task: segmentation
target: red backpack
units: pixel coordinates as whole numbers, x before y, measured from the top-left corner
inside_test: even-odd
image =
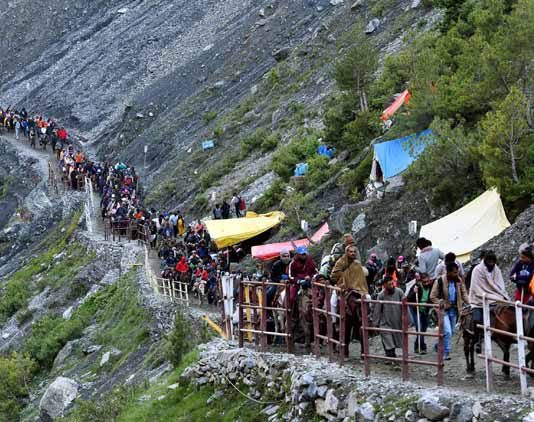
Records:
[[[242,211],[246,210],[246,203],[244,198],[242,197],[240,197],[239,204],[239,210]]]

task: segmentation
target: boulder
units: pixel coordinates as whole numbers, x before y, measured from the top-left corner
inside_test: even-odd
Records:
[[[473,414],[472,405],[468,403],[467,404],[459,402],[454,403],[451,409],[450,419],[459,422],[469,422],[473,420]]]
[[[75,345],[79,343],[79,340],[74,340],[66,343],[65,345],[60,351],[57,355],[54,361],[54,366],[56,367],[62,365],[67,358],[71,355],[74,349]]]
[[[354,415],[357,421],[374,421],[375,417],[375,415],[374,408],[372,404],[368,402],[364,402],[363,404],[359,405],[357,405],[354,413],[349,414],[349,416]]]
[[[534,422],[534,412],[531,412],[522,418],[522,422]]]
[[[421,4],[421,0],[412,0],[412,2],[410,8],[413,9],[417,8]]]
[[[74,380],[64,377],[58,377],[47,389],[40,401],[39,407],[42,421],[52,421],[59,417],[64,415],[65,410],[69,407],[76,398],[78,393],[78,385]]]
[[[420,414],[426,418],[431,421],[438,421],[442,420],[449,415],[449,408],[441,404],[438,399],[432,396],[424,396],[418,400],[417,405]]]
[[[367,25],[365,29],[365,33],[368,34],[372,33],[376,30],[377,30],[380,24],[380,20],[377,18],[373,18]]]
[[[331,414],[337,414],[337,412],[339,404],[339,400],[335,395],[335,391],[334,389],[330,389],[327,393],[325,399],[325,411]]]
[[[342,5],[344,2],[344,0],[330,0],[329,4],[333,6]]]
[[[111,356],[111,352],[107,351],[102,356],[100,363],[100,367],[102,367],[106,365],[109,361]]]

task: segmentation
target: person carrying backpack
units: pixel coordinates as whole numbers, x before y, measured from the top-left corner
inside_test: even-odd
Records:
[[[451,339],[459,314],[465,305],[469,305],[469,298],[464,284],[459,276],[459,270],[458,265],[454,262],[449,262],[446,267],[446,275],[439,277],[435,283],[430,294],[430,301],[438,305],[442,300],[444,304],[444,360],[450,360],[451,343]],[[437,351],[437,342],[434,347]]]

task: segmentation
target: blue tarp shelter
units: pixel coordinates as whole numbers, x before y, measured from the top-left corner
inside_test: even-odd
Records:
[[[400,138],[380,143],[374,145],[374,158],[370,177],[372,181],[385,181],[404,172],[417,158],[421,154],[432,139],[432,133],[431,128],[427,130]]]
[[[215,145],[215,144],[214,140],[206,140],[202,142],[202,150],[204,151],[209,149],[213,149]]]
[[[331,148],[323,144],[322,144],[318,147],[317,152],[319,155],[323,155],[331,159],[334,155],[336,150],[334,149],[336,148]]]
[[[308,171],[308,163],[298,163],[296,166],[294,173],[295,176],[304,176]]]

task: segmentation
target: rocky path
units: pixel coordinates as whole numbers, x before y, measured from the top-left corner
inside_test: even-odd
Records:
[[[46,150],[42,150],[41,148],[32,148],[30,145],[28,139],[21,135],[18,141],[12,133],[2,132],[1,135],[12,147],[16,149],[18,153],[24,157],[35,161],[37,169],[43,180],[48,179],[48,163],[52,156],[50,149]]]
[[[123,240],[119,241],[105,240],[105,230],[103,221],[101,217],[100,200],[97,192],[91,192],[88,188],[85,193],[85,206],[86,230],[83,236],[90,241],[105,246],[122,246],[124,250],[123,254],[129,255],[138,253],[143,249],[135,246],[133,241]],[[18,154],[35,163],[35,166],[41,179],[39,183],[47,183],[49,175],[49,162],[53,163],[51,168],[56,169],[55,158],[50,149],[44,150],[40,148],[32,148],[27,139],[21,136],[19,140],[15,139],[14,134],[9,134],[2,132],[2,138],[10,144],[16,150]],[[199,318],[205,315],[212,319],[217,319],[220,315],[217,308],[213,306],[200,306],[195,298],[191,297],[190,305],[187,311],[195,318]],[[155,251],[149,252],[144,263],[147,269],[147,282],[149,283],[160,275],[160,263]],[[152,294],[158,294],[148,289],[143,291],[143,295]]]

